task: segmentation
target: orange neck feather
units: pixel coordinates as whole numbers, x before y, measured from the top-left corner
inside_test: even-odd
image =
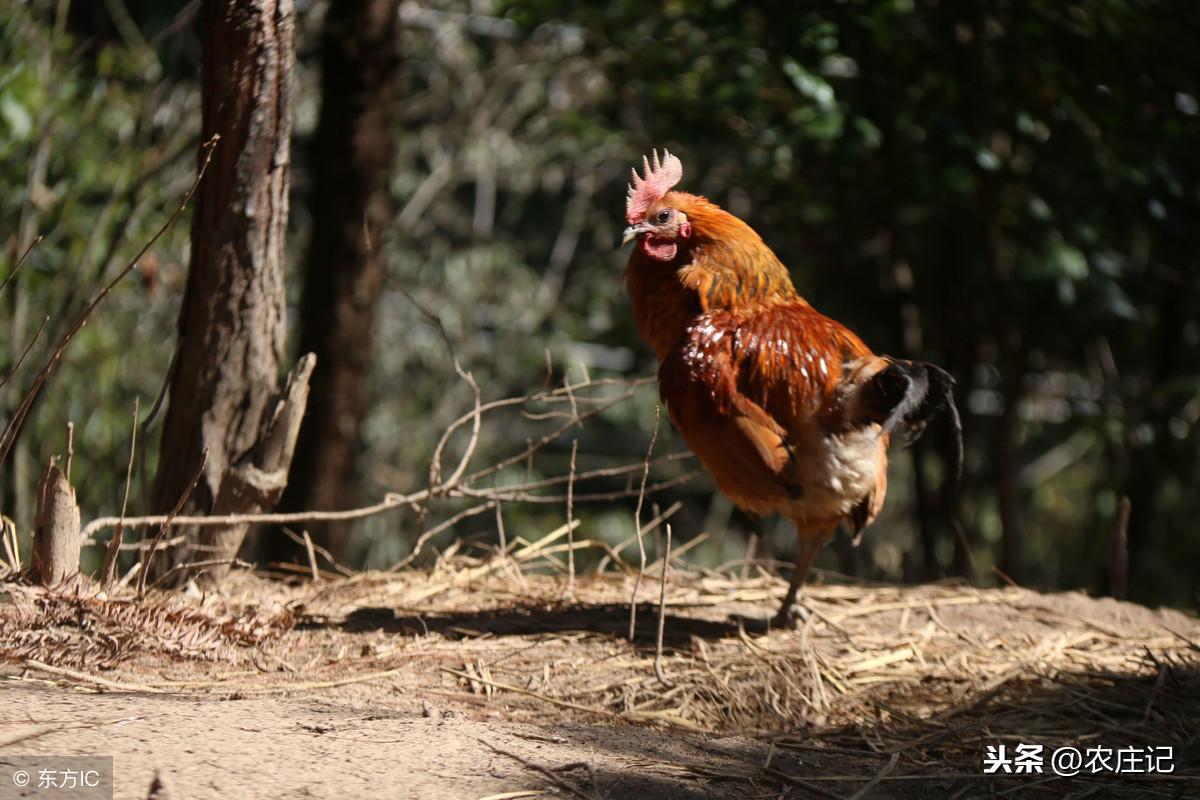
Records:
[[[804,302],[796,292],[786,268],[752,228],[741,220],[702,197],[679,192],[669,192],[655,207],[668,206],[683,212],[692,226],[692,238],[680,244],[676,257],[668,262],[653,260],[636,246],[627,265],[626,279],[636,325],[641,334],[653,348],[661,361],[685,333],[687,326],[700,314],[716,310],[736,310],[782,302]]]

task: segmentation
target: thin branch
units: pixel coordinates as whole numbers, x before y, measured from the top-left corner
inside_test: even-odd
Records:
[[[195,526],[226,526],[240,524],[286,524],[317,521],[346,521],[364,518],[428,499],[428,491],[423,491],[407,496],[389,494],[380,502],[360,508],[338,511],[321,511],[282,513],[240,514],[193,516],[150,515],[125,518],[123,522],[127,527],[134,528],[158,525]],[[116,525],[122,521],[120,517],[103,517],[90,521],[84,530],[85,539],[99,530]]]
[[[578,439],[573,437],[572,441],[569,470],[569,480],[567,486],[566,513],[567,519],[568,554],[568,570],[566,590],[565,594],[566,598],[574,598],[575,571],[573,510],[574,506],[574,488]]]
[[[71,476],[71,470],[74,453],[74,425],[73,421],[67,421],[67,428],[66,457],[64,474],[69,483]]]
[[[167,583],[176,576],[185,572],[220,566],[236,566],[248,569],[252,569],[254,565],[236,558],[228,558],[184,563],[176,565],[157,578],[151,586],[152,589]],[[147,573],[143,570],[141,574],[143,578]]]
[[[459,464],[446,483],[455,483],[465,470],[478,442],[483,407],[479,388],[471,373],[463,368],[457,356],[451,339],[440,317],[420,303],[410,291],[396,280],[389,281],[397,291],[401,292],[426,320],[436,328],[451,358],[455,372],[471,388],[474,399],[473,411],[459,420],[472,420],[472,431],[467,447]],[[441,455],[451,435],[461,422],[458,421],[444,432],[435,449],[430,465],[430,488],[441,483]]]
[[[618,555],[627,546],[641,536],[652,531],[682,508],[683,502],[675,501],[671,506],[648,522],[632,535],[614,547],[611,552]],[[594,574],[602,574],[611,557],[607,555],[600,560]],[[649,486],[644,493],[649,494],[654,490],[654,486]]]
[[[143,552],[151,547],[151,540],[141,540],[133,542],[122,542],[120,550],[131,552],[136,551]],[[160,546],[164,549],[178,545],[188,541],[188,536],[180,534],[172,537],[161,542]],[[184,519],[183,517],[178,517],[170,521],[173,525],[180,524],[177,520]],[[97,544],[94,541],[89,541],[84,544],[88,545]],[[166,515],[163,515],[163,521],[166,521]],[[197,549],[200,549],[201,545],[196,545]]]
[[[509,502],[523,502],[539,504],[554,504],[566,502],[566,494],[544,495],[535,495],[522,492],[513,492],[504,487],[484,489],[473,489],[465,485],[446,493],[450,497],[467,497],[475,499],[491,499]],[[630,489],[624,489],[605,492],[598,492],[573,495],[575,502],[599,502],[633,498],[639,494]],[[645,494],[650,495],[685,483],[700,474],[701,470],[693,470],[676,477],[649,484],[645,488]]]
[[[570,402],[574,393],[581,389],[620,385],[625,387],[627,391],[615,398],[588,398],[587,401],[601,404],[599,408],[582,416],[576,415],[569,417],[570,421],[539,442],[530,444],[527,449],[498,464],[472,474],[463,482],[470,483],[520,461],[524,461],[527,457],[555,439],[571,427],[593,416],[632,396],[639,387],[657,381],[653,376],[634,379],[603,379],[561,387],[551,390],[544,389],[522,396],[491,401],[459,417],[446,428],[435,452],[443,450],[445,441],[459,428],[475,419],[477,415],[498,408],[532,402]],[[583,398],[577,398],[574,402],[584,402]]]
[[[654,672],[659,681],[667,688],[672,688],[673,684],[666,676],[662,664],[664,633],[665,627],[667,578],[668,566],[670,561],[672,534],[672,526],[668,522],[665,526],[665,551],[662,560],[662,571],[660,581],[660,593],[658,613],[656,645],[654,661]]]
[[[569,475],[511,486],[479,489],[470,487],[471,482],[495,473],[505,466],[528,460],[539,450],[571,427],[566,425],[496,465],[456,478],[411,494],[388,494],[379,502],[355,509],[282,513],[237,514],[201,516],[161,515],[102,517],[89,522],[82,533],[90,544],[97,532],[108,527],[136,528],[151,526],[223,526],[239,524],[272,524],[283,525],[319,521],[348,521],[386,513],[405,506],[424,511],[424,504],[436,497],[475,499],[483,503],[475,513],[509,500],[539,503],[563,502],[566,495],[529,495],[527,490],[571,481]],[[622,475],[643,469],[643,483],[638,493],[641,497],[679,484],[693,477],[693,472],[651,485],[646,485],[647,463],[594,470],[576,474],[576,480]],[[572,503],[609,501],[634,497],[632,489],[582,494],[572,491]],[[418,553],[422,544],[451,524],[471,514],[466,512],[422,534],[412,554],[397,566],[407,565]],[[639,379],[634,381],[594,381],[587,387],[618,383],[628,388],[617,400],[628,398],[634,389],[648,381]],[[504,401],[496,401],[478,406],[478,413],[523,402],[529,398],[517,398]],[[652,464],[691,457],[685,452],[648,460]],[[463,422],[475,416],[476,410],[462,418]],[[595,411],[611,406],[611,401]],[[591,416],[586,411],[580,418]],[[550,395],[563,391],[558,389]]]
[[[894,752],[888,762],[881,768],[879,772],[853,795],[848,800],[861,800],[867,796],[880,782],[890,774],[897,764],[900,756],[900,752]]]
[[[566,392],[570,408],[570,418],[578,427],[583,427],[579,421],[578,401],[576,399],[568,378],[564,377],[564,389]]]
[[[438,498],[468,498],[481,501],[420,534],[410,554],[392,568],[397,570],[413,562],[430,539],[464,519],[491,509],[498,513],[497,525],[504,540],[501,502],[514,499],[537,503],[568,501],[572,518],[576,502],[621,500],[635,496],[632,487],[617,491],[580,494],[575,491],[574,481],[630,474],[640,468],[644,474],[637,494],[642,502],[647,494],[690,480],[692,472],[648,486],[649,465],[691,457],[686,451],[654,459],[651,451],[640,465],[626,465],[580,472],[576,469],[578,450],[577,441],[570,475],[500,487],[475,488],[470,484],[519,463],[531,461],[532,456],[574,426],[632,396],[637,388],[653,379],[616,380],[618,379],[586,380],[521,397],[482,403],[472,380],[472,387],[476,394],[472,410],[455,421],[443,435],[442,442],[455,429],[472,422],[472,441],[450,477],[411,494],[388,494],[379,502],[356,509],[275,513],[182,516],[177,511],[166,515],[126,516],[137,434],[131,440],[131,452],[121,516],[93,519],[82,532],[89,544],[97,532],[105,527],[130,528],[157,526],[161,529],[148,549],[155,552],[163,542],[164,531],[173,526],[220,526],[263,523],[281,525],[318,521],[343,521],[359,519],[405,507],[427,514],[429,501]],[[569,402],[573,399],[597,404],[526,447],[498,463],[466,475],[467,464],[478,439],[484,412],[529,402]],[[578,391],[612,385],[621,385],[626,389],[614,398],[581,397]],[[564,483],[568,484],[567,495],[531,495],[528,491]],[[109,549],[125,549],[118,533]],[[115,574],[115,566],[106,565],[107,576]],[[147,550],[143,542],[136,549]]]
[[[658,434],[661,415],[661,405],[656,402],[655,424],[643,463],[643,469],[640,488],[635,513],[635,528],[639,551],[639,566],[630,602],[629,640],[634,641],[636,630],[637,596],[643,579],[646,563],[646,554],[641,525],[641,515],[644,502],[646,485],[650,469],[650,463]]]
[[[113,579],[123,535],[123,523],[127,509],[136,449],[140,398],[135,396],[129,457],[127,463],[127,472],[120,516],[117,523],[116,528],[108,545],[103,572],[103,586],[108,587]]]
[[[317,565],[313,541],[307,529],[303,531],[303,537],[307,559],[309,563],[311,579],[314,583],[320,581],[320,572]]]
[[[46,316],[33,337],[9,372],[0,381],[0,389],[4,386],[20,368],[27,356],[41,336],[45,329],[50,317]]]
[[[127,266],[104,287],[80,314],[56,346],[47,363],[38,374],[0,437],[0,465],[5,461],[29,411],[54,368],[60,360],[74,337],[82,328],[90,316],[117,284],[131,272],[150,249],[174,224],[183,214],[206,172],[220,137],[216,134],[204,144],[205,158],[191,186],[185,194],[178,208],[143,246]]]
[[[21,266],[25,263],[26,259],[34,248],[43,241],[44,235],[36,235],[30,242],[7,276],[0,283],[0,293],[2,293],[9,283],[13,280]]]
[[[643,461],[616,467],[600,468],[576,473],[573,478],[576,483],[594,479],[616,477],[642,471],[644,467]],[[535,481],[517,484],[507,484],[502,487],[505,493],[529,492],[539,489],[547,488],[569,482],[571,475],[559,475]],[[695,456],[689,451],[680,451],[652,459],[650,465],[654,466],[665,463],[691,459]]]
[[[187,502],[203,474],[208,456],[208,449],[205,448],[194,476],[180,497],[172,511],[160,526],[156,535],[141,562],[142,568],[138,578],[137,594],[140,599],[144,595],[146,579],[149,572],[149,568],[157,549],[172,521],[179,513]]]
[[[124,590],[135,577],[140,574],[143,561],[138,560],[134,562],[130,568],[117,583],[118,592]]]
[[[139,423],[143,435],[147,432],[159,413],[166,399],[169,388],[173,382],[178,362],[179,348],[175,348],[154,402],[146,418]]]
[[[636,386],[641,384],[631,382],[631,388],[626,392],[610,401],[603,404],[582,414],[528,445],[525,450],[504,459],[489,467],[479,470],[464,478],[463,483],[469,484],[495,473],[513,464],[522,462],[570,429],[590,418],[599,414],[632,397],[636,390]]]
[[[473,394],[474,406],[472,427],[469,440],[459,463],[445,483],[449,485],[455,485],[460,480],[468,465],[477,447],[482,423],[481,416],[481,392],[471,373],[464,371],[457,367],[457,360],[456,367],[461,378],[469,385]],[[431,463],[431,485],[434,477],[433,467],[435,466],[439,477],[441,466],[440,459],[442,447],[447,440],[443,437]]]
[[[312,542],[312,538],[305,533],[305,537],[299,536],[287,526],[283,525],[279,529],[294,542],[308,549],[310,544],[313,551],[325,559],[336,572],[347,577],[351,576],[356,573],[337,562],[332,553],[325,548]]]
[[[498,502],[495,505],[496,526],[497,525],[499,549],[501,553],[507,553],[507,540],[506,531],[503,518],[503,510],[502,503]]]
[[[505,756],[514,760],[531,770],[536,771],[548,779],[555,786],[583,800],[597,800],[598,796],[581,788],[574,783],[563,778],[551,769],[534,763],[515,753],[500,748],[482,739],[477,740],[497,754]]]
[[[391,567],[391,571],[396,571],[409,565],[417,558],[423,546],[433,537],[456,524],[463,519],[482,513],[493,508],[495,500],[481,505],[472,507],[460,512],[436,526],[422,533],[414,545],[409,555]]]
[[[150,693],[164,693],[168,690],[132,683],[120,683],[83,672],[51,665],[32,659],[25,658],[22,663],[23,667],[33,669],[60,677],[95,685],[117,691],[132,691]]]

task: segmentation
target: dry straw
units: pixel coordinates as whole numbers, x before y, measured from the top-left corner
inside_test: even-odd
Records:
[[[355,688],[379,703],[419,702],[491,711],[507,719],[548,725],[573,722],[640,725],[767,738],[774,744],[767,765],[738,779],[805,788],[816,796],[856,797],[868,778],[890,786],[933,775],[967,786],[983,779],[978,763],[986,743],[1087,744],[1174,746],[1178,755],[1175,777],[1131,777],[1121,786],[1174,797],[1175,780],[1195,776],[1194,723],[1200,716],[1200,624],[1186,615],[1069,594],[1048,595],[1014,588],[984,590],[951,583],[909,587],[854,584],[813,585],[805,591],[810,617],[799,633],[752,631],[730,620],[736,614],[766,618],[786,588],[755,563],[743,578],[740,562],[719,573],[672,560],[668,585],[661,586],[662,563],[647,565],[639,639],[627,640],[629,595],[637,570],[602,543],[577,537],[574,548],[601,548],[619,567],[601,575],[578,575],[572,602],[561,597],[568,549],[566,525],[531,540],[515,536],[504,550],[472,555],[455,546],[428,569],[336,575],[294,585],[236,571],[224,591],[199,602],[151,591],[144,602],[10,585],[0,587],[14,601],[0,609],[0,653],[30,680],[51,680],[108,691],[127,690],[244,696]],[[855,766],[851,773],[792,774],[777,756],[790,753],[805,763],[827,757]],[[655,674],[656,601],[662,593],[664,617],[663,683]],[[1064,786],[1050,780],[1046,796],[1062,796]],[[1080,777],[1071,790],[1087,791],[1090,784]]]

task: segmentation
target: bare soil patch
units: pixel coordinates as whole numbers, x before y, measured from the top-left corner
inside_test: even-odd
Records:
[[[105,598],[86,590],[50,593],[15,583],[0,584],[0,650],[4,701],[0,709],[0,753],[115,755],[118,797],[144,798],[156,772],[178,797],[338,797],[501,798],[571,796],[592,798],[811,797],[1200,797],[1200,624],[1192,615],[1083,596],[941,584],[908,587],[836,584],[808,586],[809,619],[799,632],[748,630],[732,616],[767,617],[785,588],[776,576],[673,570],[668,581],[662,678],[654,670],[658,585],[646,578],[634,642],[628,640],[631,575],[615,573],[579,578],[574,598],[564,600],[562,577],[529,573],[530,559],[452,557],[429,570],[361,574],[301,583],[238,573],[216,594]],[[986,744],[1174,748],[1174,773],[1167,775],[1083,775],[985,776],[980,765]]]

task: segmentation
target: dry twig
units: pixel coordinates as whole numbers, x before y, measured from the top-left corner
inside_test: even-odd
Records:
[[[113,534],[107,548],[102,574],[102,585],[106,588],[110,586],[114,576],[123,536],[123,521],[126,514],[132,479],[132,474],[136,449],[140,398],[135,397],[129,457],[127,463],[126,477],[120,515]]]
[[[171,513],[167,515],[141,561],[141,569],[138,576],[137,593],[139,598],[144,596],[146,581],[156,550],[161,543],[172,521],[187,502],[203,474],[204,468],[207,462],[208,452],[207,448],[202,452],[200,461],[193,478],[181,495]]]
[[[70,343],[98,306],[108,295],[137,265],[144,256],[182,215],[203,178],[220,137],[215,135],[203,145],[205,156],[195,179],[175,211],[143,246],[135,256],[93,299],[78,316],[55,347],[49,359],[37,375],[0,436],[0,464],[4,463],[29,412],[54,368],[58,364]]]
[[[671,681],[666,677],[662,663],[666,608],[667,582],[668,567],[670,562],[671,552],[672,526],[668,522],[665,526],[665,548],[662,558],[662,571],[660,579],[660,595],[658,607],[658,618],[654,665],[655,674],[661,683],[668,688],[673,688]]]
[[[555,785],[584,800],[599,800],[598,795],[584,790],[572,782],[566,780],[552,770],[534,763],[517,754],[501,749],[482,739],[477,740],[496,753],[510,758],[530,769],[535,770],[549,779]]]
[[[634,516],[636,534],[639,551],[639,565],[630,601],[629,640],[634,641],[636,630],[637,597],[643,578],[646,565],[646,554],[641,523],[641,514],[645,496],[646,483],[649,473],[649,466],[659,429],[661,412],[661,405],[656,402],[655,422],[652,434],[643,463],[642,477]]]
[[[13,267],[0,284],[0,294],[4,291],[22,266],[33,249],[43,241],[44,235],[36,235],[30,242],[17,260]]]
[[[574,490],[576,467],[576,460],[578,440],[572,439],[566,502],[568,549],[567,553],[568,565],[565,599],[570,599],[574,597],[575,583],[575,557],[573,516],[574,504]]]

